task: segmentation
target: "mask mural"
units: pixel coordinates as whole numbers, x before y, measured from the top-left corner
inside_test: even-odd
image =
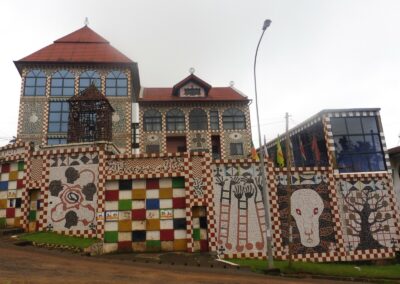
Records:
[[[320,242],[319,227],[319,218],[322,213],[324,209],[324,204],[322,199],[319,194],[315,191],[311,189],[299,189],[292,194],[291,199],[291,214],[294,218],[296,222],[297,227],[300,233],[301,242],[303,246],[308,247],[313,247],[317,246]]]

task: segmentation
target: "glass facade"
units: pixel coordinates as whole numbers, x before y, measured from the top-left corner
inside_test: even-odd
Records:
[[[331,122],[332,130],[335,146],[337,169],[338,168],[340,172],[357,172],[380,171],[386,170],[383,150],[382,149],[379,131],[376,116],[369,116],[367,117],[349,117],[331,118]]]
[[[72,73],[66,70],[60,70],[53,74],[51,81],[51,90],[50,95],[53,96],[73,96],[75,88],[74,87],[75,83],[75,79]]]
[[[126,75],[123,72],[119,71],[112,71],[107,75],[106,80],[106,96],[127,96],[128,92],[128,90],[127,85],[128,87],[127,79]]]

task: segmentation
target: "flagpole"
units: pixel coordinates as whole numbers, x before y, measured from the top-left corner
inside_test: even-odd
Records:
[[[291,197],[292,193],[291,180],[291,170],[292,164],[291,159],[291,151],[290,147],[291,147],[289,132],[289,115],[287,112],[285,116],[286,120],[286,139],[287,171],[287,186],[288,206],[288,210],[287,214],[288,226],[289,231],[288,234],[288,243],[289,253],[288,257],[289,263],[289,267],[293,266],[292,265],[292,237],[291,206]]]
[[[272,240],[271,225],[269,209],[269,198],[267,193],[268,187],[266,180],[265,166],[264,157],[264,150],[261,143],[261,133],[259,117],[258,100],[257,92],[256,69],[257,56],[259,47],[264,34],[266,30],[271,24],[271,20],[268,19],[264,21],[262,29],[263,30],[256,49],[254,61],[254,66],[253,73],[254,77],[255,95],[256,114],[257,120],[258,136],[259,144],[261,152],[260,159],[260,168],[262,180],[262,193],[263,197],[266,227],[267,257],[268,261],[268,269],[272,269],[274,268],[272,252]]]

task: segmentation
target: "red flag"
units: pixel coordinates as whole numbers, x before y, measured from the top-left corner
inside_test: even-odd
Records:
[[[300,135],[298,138],[299,138],[299,146],[302,159],[305,161],[307,160],[306,157],[304,146],[302,142]]]
[[[315,161],[316,161],[318,165],[320,161],[320,152],[318,146],[317,139],[315,135],[313,135],[312,146],[313,147],[311,147],[314,154]]]

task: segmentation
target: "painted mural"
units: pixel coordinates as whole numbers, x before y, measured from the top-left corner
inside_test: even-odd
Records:
[[[61,232],[64,231],[73,231],[96,230],[96,219],[98,183],[98,153],[87,153],[83,154],[50,156],[50,168],[48,190],[49,188],[47,219],[47,229]]]
[[[261,178],[258,174],[258,167],[254,164],[247,164],[225,165],[221,164],[213,166],[214,200],[214,207],[217,223],[217,234],[218,252],[221,254],[234,254],[238,253],[247,254],[256,252],[265,253],[265,234],[266,230],[264,209],[261,191]]]
[[[394,210],[394,205],[389,193],[389,181],[385,179],[347,180],[342,179],[338,183],[339,198],[341,207],[341,215],[343,226],[343,231],[345,242],[346,251],[355,251],[371,249],[379,249],[391,247],[396,248],[398,241],[396,230]]]
[[[309,174],[304,174],[296,173],[291,175],[291,189],[292,193],[290,197],[287,185],[287,175],[282,173],[276,176],[279,213],[279,217],[281,226],[280,230],[283,248],[287,253],[289,250],[289,217],[292,230],[292,243],[291,248],[293,254],[302,254],[325,253],[334,251],[337,242],[334,229],[334,225],[328,183],[328,178],[325,173]],[[289,197],[291,203],[290,205],[291,209],[289,214]]]

